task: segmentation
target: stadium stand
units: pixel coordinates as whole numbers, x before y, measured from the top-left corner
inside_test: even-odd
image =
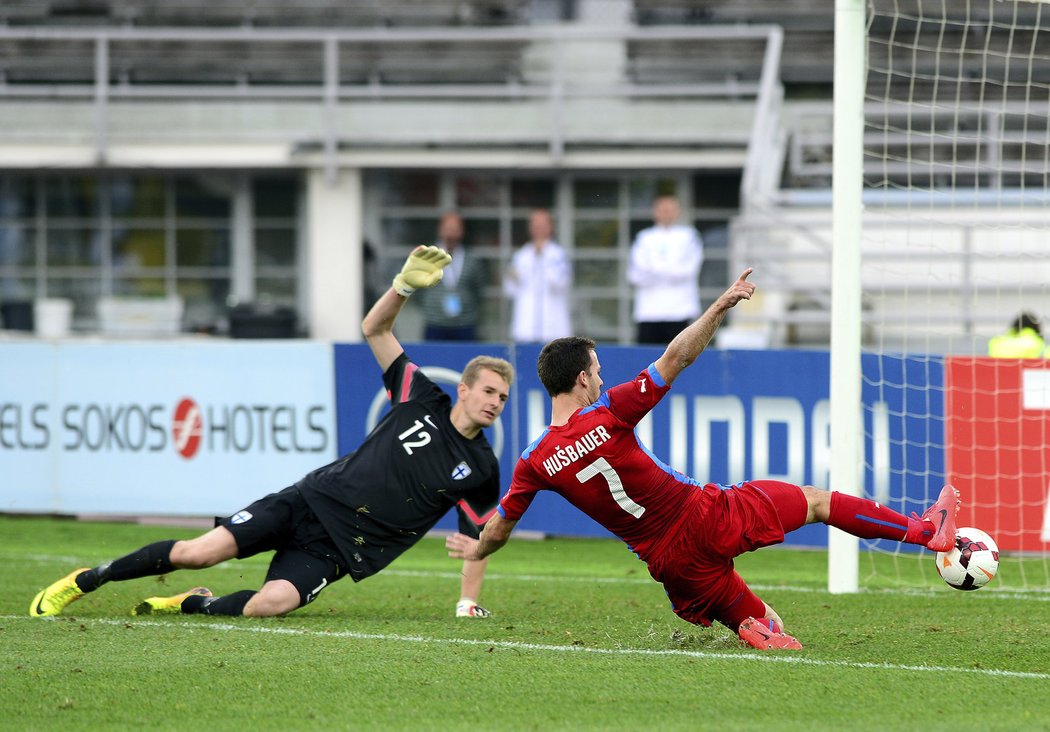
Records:
[[[788,94],[805,92],[829,97],[832,77],[834,15],[832,5],[828,0],[802,0],[798,2],[783,3],[770,0],[751,0],[743,3],[718,0],[635,0],[635,18],[640,26],[698,24],[712,25],[743,24],[775,24],[784,28],[784,46],[781,65],[781,79]],[[680,73],[697,62],[697,50],[688,44],[676,43],[661,47],[649,44],[636,46],[633,50],[639,67],[650,67],[664,73]],[[725,58],[728,63],[715,64],[716,68],[728,69],[745,77],[754,73],[756,58],[752,49],[742,47]]]
[[[293,3],[276,0],[176,0],[168,2],[157,0],[7,0],[0,8],[0,21],[10,25],[78,26],[106,25],[149,27],[236,27],[241,26],[279,28],[308,27],[430,27],[502,25],[524,22],[528,0],[365,0],[349,2],[333,2],[329,0],[299,0]]]
[[[118,0],[58,1],[13,0],[0,6],[0,27],[54,29],[129,28],[202,28],[319,29],[430,28],[514,25],[523,22],[526,0],[409,0],[398,2],[367,0],[345,3],[322,0],[288,3],[273,0],[200,2],[196,0],[166,2]],[[322,51],[317,43],[191,40],[113,40],[108,45],[111,80],[127,84],[321,84],[323,73]],[[341,48],[339,76],[343,83],[432,84],[449,83],[503,83],[520,79],[522,43],[460,43],[435,40],[424,43],[391,41],[380,48],[371,44]],[[93,76],[93,47],[90,40],[42,37],[25,39],[0,38],[0,78],[9,83],[91,83]]]
[[[781,201],[794,192],[825,193],[830,185],[832,141],[831,112],[834,9],[830,1],[633,0],[633,19],[641,32],[685,26],[725,34],[705,39],[648,36],[624,26],[624,37],[566,52],[569,71],[556,88],[550,48],[517,30],[529,31],[531,0],[306,0],[292,4],[268,0],[144,0],[9,0],[0,7],[0,96],[32,120],[30,101],[98,98],[127,105],[141,98],[208,99],[224,106],[210,116],[172,111],[173,131],[201,137],[200,120],[224,134],[245,119],[244,137],[290,142],[296,152],[320,149],[326,130],[341,130],[326,148],[423,145],[429,148],[497,144],[519,149],[579,150],[596,147],[724,152],[734,169],[748,146],[764,168],[760,189],[744,192],[744,201]],[[976,68],[967,50],[981,45],[980,23],[997,5],[960,4],[958,26],[935,26],[922,19],[940,0],[898,0],[895,20],[877,14],[871,28],[868,118],[891,131],[868,131],[866,142],[871,175],[922,186],[952,175],[956,185],[1043,185],[1047,121],[1026,108],[1031,79],[1050,79],[1050,33],[1042,32],[1038,5],[1022,2],[1013,9],[1015,33],[988,37],[990,62]],[[741,28],[783,27],[778,77],[784,98],[761,109],[755,107],[768,39],[760,34],[734,38]],[[419,111],[410,104],[444,97],[424,127],[385,123],[378,106],[350,102],[363,99],[400,99],[408,116]],[[805,280],[783,265],[784,311],[825,311]],[[134,139],[136,117],[114,114],[110,130],[86,130],[78,140]],[[325,32],[357,30],[377,35],[336,42],[337,86],[325,74]],[[876,99],[908,97],[957,102],[957,114],[939,115],[914,104],[887,104]],[[889,38],[907,38],[916,48],[907,66],[888,67],[885,54]],[[62,120],[51,115],[44,124],[11,129],[11,139],[39,139]],[[459,99],[470,99],[479,121],[476,130],[456,127]],[[107,33],[103,51],[110,83],[100,95],[94,74],[101,52],[95,31]],[[303,105],[284,114],[258,105],[268,97],[304,99]],[[620,90],[614,102],[586,97],[585,86],[591,82]],[[932,47],[958,50],[946,57],[957,70],[953,77],[935,66]],[[1006,43],[1028,50],[1029,64],[1009,64]],[[511,31],[498,40],[471,38],[463,32],[474,29]],[[1002,108],[991,116],[971,102],[996,99]],[[929,164],[917,170],[897,161],[924,156]],[[913,122],[910,135],[892,132],[906,118]],[[995,130],[995,154],[988,154],[986,130]],[[915,121],[927,126],[917,147]],[[317,104],[327,94],[336,100],[327,109]],[[488,117],[499,106],[507,118]],[[792,256],[773,247],[768,256]],[[91,108],[75,112],[91,120]],[[759,121],[757,139],[748,126]]]

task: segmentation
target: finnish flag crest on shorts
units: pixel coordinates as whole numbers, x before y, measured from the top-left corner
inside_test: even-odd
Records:
[[[230,523],[235,525],[244,523],[250,520],[253,516],[250,512],[246,511],[240,511],[233,515],[230,520]]]
[[[468,466],[465,461],[460,463],[452,470],[451,477],[455,480],[461,480],[469,476],[472,472],[469,466]]]

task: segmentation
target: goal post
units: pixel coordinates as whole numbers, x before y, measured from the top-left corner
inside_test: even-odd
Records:
[[[1050,3],[1025,0],[836,0],[833,145],[831,394],[831,486],[835,490],[853,490],[908,515],[931,504],[946,481],[962,491],[961,526],[973,526],[990,534],[1005,554],[995,581],[978,595],[984,599],[1002,593],[1046,599],[1050,583],[1050,351],[1034,358],[990,358],[989,341],[1025,311],[1043,321],[1043,335],[1050,342]],[[889,541],[853,539],[830,530],[828,588],[832,593],[868,588],[942,587],[929,552]]]
[[[861,227],[863,187],[865,52],[865,0],[836,0],[834,32],[833,173],[830,386],[830,483],[838,490],[855,495],[863,493],[863,434],[861,404]],[[829,528],[828,551],[828,590],[833,593],[849,593],[858,591],[859,539],[835,528]]]

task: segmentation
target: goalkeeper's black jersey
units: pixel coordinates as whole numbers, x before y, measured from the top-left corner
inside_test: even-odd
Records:
[[[350,575],[357,581],[379,571],[416,542],[454,505],[459,509],[459,531],[475,537],[494,510],[499,496],[499,463],[483,433],[470,440],[459,433],[450,421],[451,399],[437,384],[429,380],[403,352],[382,376],[393,407],[356,450],[307,475],[298,484],[302,494],[335,543],[346,562]]]

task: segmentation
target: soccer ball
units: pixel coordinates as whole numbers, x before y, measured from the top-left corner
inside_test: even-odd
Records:
[[[938,552],[936,556],[936,567],[939,574],[948,585],[959,590],[976,590],[988,583],[996,574],[999,562],[999,551],[995,542],[987,533],[972,527],[958,528],[954,548],[947,552]]]

